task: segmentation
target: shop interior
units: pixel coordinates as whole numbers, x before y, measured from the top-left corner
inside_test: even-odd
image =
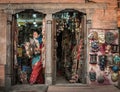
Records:
[[[30,52],[29,46],[30,46],[29,42],[30,44],[30,39],[32,39],[33,35],[33,31],[36,30],[41,34],[38,35],[43,36],[42,33],[43,20],[45,16],[44,14],[37,12],[33,10],[26,10],[21,12],[20,12],[14,15],[13,20],[13,27],[12,27],[14,31],[13,33],[14,39],[13,38],[14,50],[14,64],[13,62],[14,70],[13,68],[14,74],[14,84],[29,84],[30,77],[32,70],[31,61],[32,56],[33,58],[33,54],[31,50]],[[43,75],[44,77],[44,74]]]
[[[55,22],[55,28],[56,46],[57,46],[56,51],[56,84],[77,83],[81,83],[83,82],[83,78],[85,70],[84,71],[85,67],[84,48],[84,14],[78,11],[71,9],[72,10],[65,9],[65,10],[58,12],[53,15],[53,18]]]

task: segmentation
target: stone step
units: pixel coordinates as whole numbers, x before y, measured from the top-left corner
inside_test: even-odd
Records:
[[[12,86],[10,92],[47,92],[47,88],[49,88],[45,85],[40,85],[42,84],[38,85],[33,85],[26,84],[22,85],[18,85]]]

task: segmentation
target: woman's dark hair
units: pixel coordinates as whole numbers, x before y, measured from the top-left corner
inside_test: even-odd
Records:
[[[34,32],[32,33],[37,32],[39,34],[41,33],[36,29],[35,29],[31,31]]]

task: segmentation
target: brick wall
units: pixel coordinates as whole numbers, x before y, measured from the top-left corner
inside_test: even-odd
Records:
[[[103,28],[108,29],[113,29],[117,28],[117,0],[93,0],[101,3],[105,3],[103,2],[107,3],[107,7],[106,7],[102,9],[95,9],[95,11],[92,17],[92,27],[95,28],[101,28],[105,29]]]
[[[68,2],[74,3],[75,2],[80,3],[84,3],[86,1],[84,0],[0,0],[0,3],[10,3],[8,2],[13,3],[43,3],[47,2],[54,3],[67,3],[65,2],[69,3]]]
[[[0,87],[4,87],[5,83],[5,76],[4,65],[0,65]]]

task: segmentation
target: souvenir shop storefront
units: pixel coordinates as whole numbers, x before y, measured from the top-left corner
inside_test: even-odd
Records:
[[[46,8],[45,6],[36,4],[34,7],[30,5],[32,4],[18,5],[14,4],[14,6],[11,5],[7,6],[11,9],[6,9],[3,11],[7,16],[7,45],[11,47],[7,49],[8,56],[7,54],[7,61],[5,67],[5,81],[8,81],[4,84],[9,86],[19,84],[44,84],[49,85],[54,84],[52,85],[61,84],[75,84],[79,85],[84,84],[96,84],[94,85],[116,84],[118,80],[120,72],[120,67],[119,44],[119,33],[118,29],[102,29],[92,28],[91,26],[92,22],[91,13],[87,11],[94,7],[98,8],[97,4],[88,7],[77,4],[65,4],[65,6],[59,3],[59,8],[56,9],[56,4],[54,4],[50,7],[53,9],[49,9],[50,5],[46,4]],[[106,6],[101,4],[99,8],[103,8]]]

